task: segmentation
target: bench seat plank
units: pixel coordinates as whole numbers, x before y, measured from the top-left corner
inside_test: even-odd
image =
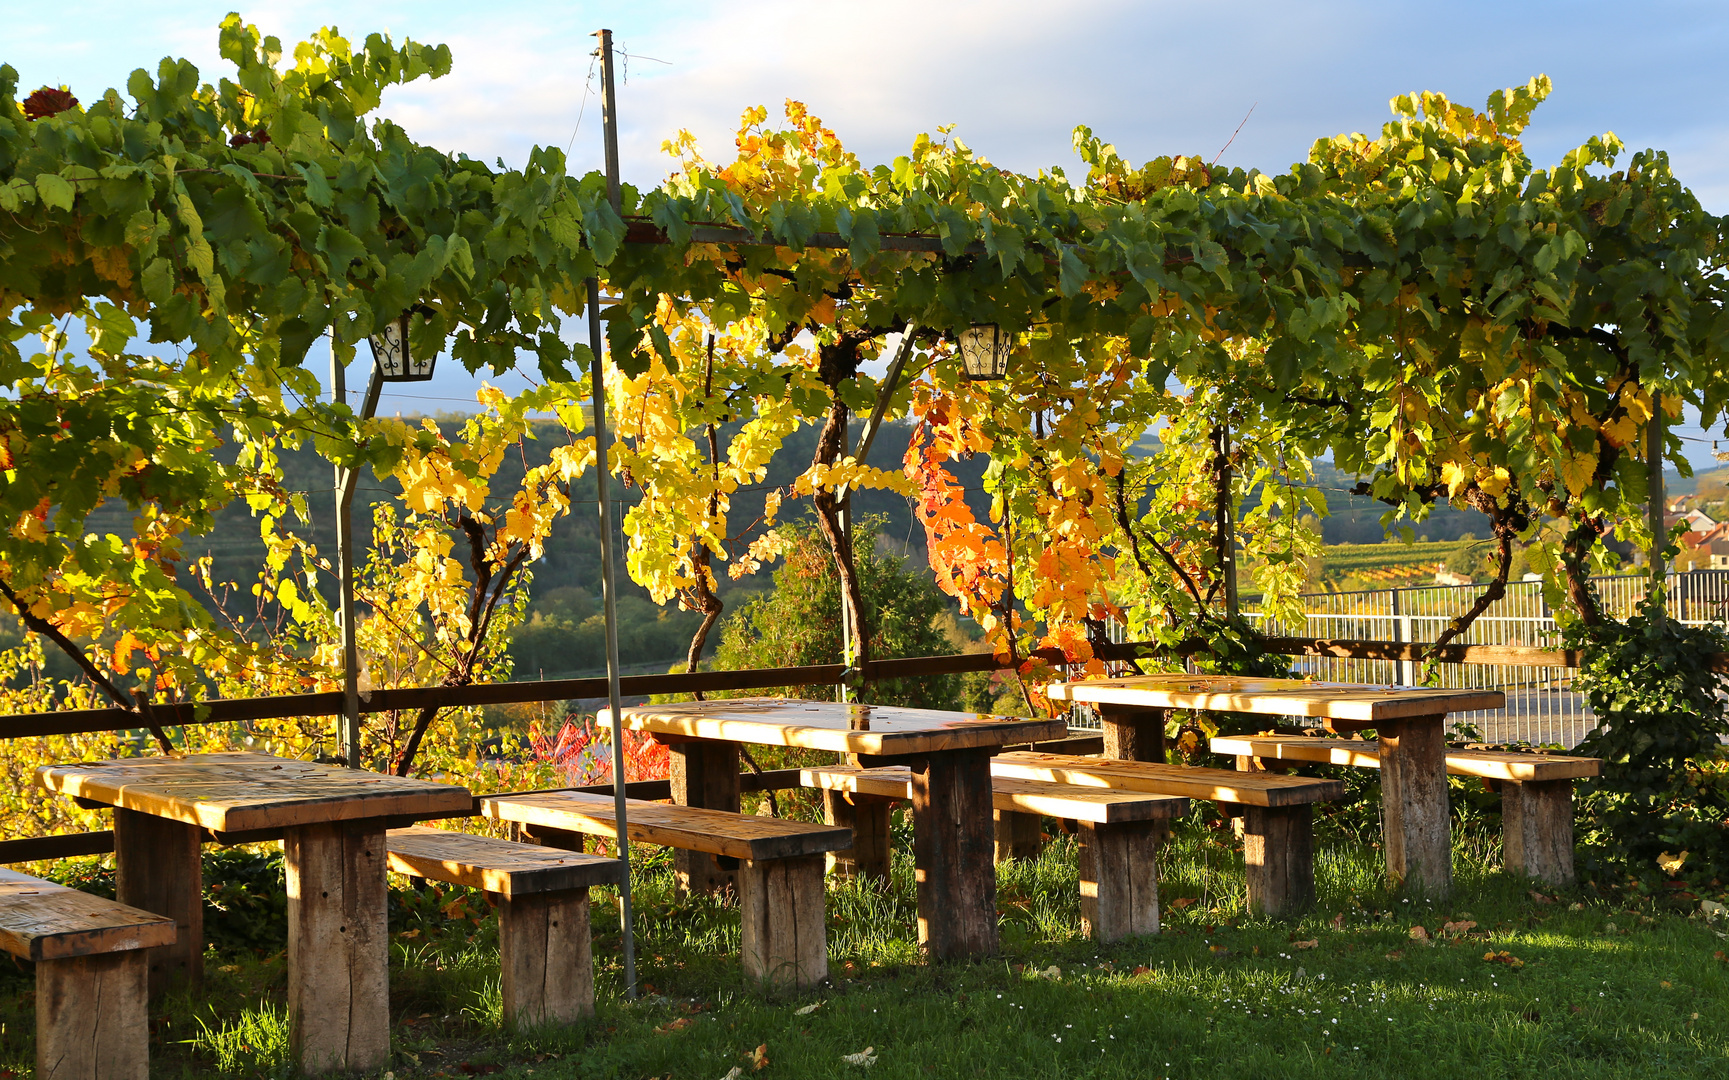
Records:
[[[1380,768],[1379,747],[1377,741],[1285,735],[1217,736],[1210,741],[1213,752],[1226,755],[1302,761],[1371,768]],[[1447,750],[1446,765],[1448,773],[1516,783],[1595,777],[1601,774],[1601,761],[1596,758],[1481,750]]]
[[[431,827],[417,826],[389,831],[385,837],[392,871],[478,888],[507,898],[618,883],[620,863],[615,859]]]
[[[627,814],[630,840],[657,844],[757,862],[816,854],[848,848],[853,840],[850,829],[678,805],[629,800]],[[616,834],[615,802],[612,797],[571,792],[547,792],[530,794],[492,796],[481,799],[481,811],[484,816],[549,828],[607,836]]]
[[[993,804],[996,810],[1024,813],[1103,824],[1115,824],[1162,819],[1187,813],[1188,798],[1004,776],[992,776]],[[802,786],[899,799],[911,799],[912,771],[905,767],[860,768],[845,765],[801,770]]]
[[[176,938],[176,921],[8,869],[0,869],[0,949],[35,962],[172,945]]]
[[[1228,770],[1017,751],[991,759],[992,777],[1013,777],[1074,785],[1156,793],[1260,807],[1288,807],[1341,798],[1346,794],[1343,781],[1261,774],[1247,774]]]

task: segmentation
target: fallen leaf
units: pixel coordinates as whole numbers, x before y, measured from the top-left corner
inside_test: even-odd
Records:
[[[1722,917],[1729,914],[1729,908],[1721,903],[1709,900],[1702,900],[1700,904],[1701,913],[1708,918]]]
[[[1670,981],[1664,980],[1660,982],[1660,987],[1666,989],[1671,988],[1672,984]]]
[[[1171,901],[1168,906],[1173,909],[1177,910],[1181,910],[1196,903],[1198,898],[1192,897],[1181,897]]]
[[[751,1056],[752,1071],[759,1071],[766,1067],[769,1063],[768,1049],[766,1043],[758,1046]]]
[[[878,1059],[874,1051],[874,1046],[867,1046],[863,1051],[849,1055],[842,1055],[843,1062],[850,1065],[865,1067],[873,1066]]]
[[[1431,939],[1429,932],[1420,924],[1412,927],[1409,936],[1411,940],[1424,944],[1429,944]]]
[[[1719,961],[1725,962],[1729,962],[1729,956],[1724,951],[1720,950],[1714,953],[1714,958]]]
[[[1061,969],[1056,965],[1051,965],[1050,967],[1039,973],[1040,977],[1052,980],[1060,980],[1062,975]]]
[[[656,1033],[664,1034],[684,1029],[692,1026],[695,1022],[694,1018],[686,1016],[675,1019],[660,1027],[654,1029]]]
[[[413,929],[400,932],[397,936],[399,940],[411,940],[420,936],[420,929]]]
[[[1684,850],[1677,855],[1665,852],[1657,856],[1656,861],[1658,866],[1667,874],[1673,875],[1679,872],[1688,857],[1689,852]]]
[[[1515,970],[1524,967],[1524,962],[1505,950],[1497,952],[1492,950],[1485,953],[1483,959],[1488,962],[1503,964]]]
[[[452,920],[463,918],[467,915],[467,909],[464,897],[457,897],[441,909],[445,917]]]
[[[794,1015],[799,1016],[806,1016],[812,1014],[822,1006],[825,1002],[820,1001],[795,1010]]]
[[[1148,966],[1142,965],[1135,968],[1132,973],[1133,976],[1140,976],[1148,973],[1152,970]]]
[[[1209,950],[1215,958],[1223,959],[1233,955],[1231,950],[1227,947],[1222,945],[1210,945]]]
[[[1304,950],[1317,948],[1319,944],[1318,938],[1317,939],[1303,940],[1295,941],[1291,943],[1294,948],[1298,950]]]
[[[742,1067],[735,1066],[728,1071],[720,1080],[739,1080],[743,1075],[743,1071]]]
[[[1443,932],[1450,935],[1464,935],[1477,926],[1476,922],[1468,920],[1454,922],[1450,921],[1444,923]]]
[[[1403,951],[1395,949],[1390,951],[1385,954],[1385,958],[1389,960],[1398,960],[1403,958]]]
[[[1537,903],[1543,905],[1551,904],[1555,902],[1555,898],[1551,896],[1547,896],[1536,890],[1529,890],[1530,897]]]
[[[1568,907],[1568,911],[1582,911],[1586,910],[1586,905],[1582,902],[1576,902]]]
[[[1334,930],[1341,930],[1344,926],[1346,915],[1341,912],[1332,919],[1330,924]]]

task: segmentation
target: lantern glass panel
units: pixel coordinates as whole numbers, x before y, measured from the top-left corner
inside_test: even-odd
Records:
[[[409,315],[405,314],[389,323],[378,333],[371,336],[370,340],[381,381],[388,382],[408,382],[425,381],[432,378],[436,357],[417,358],[412,355],[409,340]]]
[[[967,376],[971,380],[988,380],[1001,379],[1006,376],[1009,354],[1012,342],[1012,337],[995,324],[977,324],[959,333],[959,343]]]

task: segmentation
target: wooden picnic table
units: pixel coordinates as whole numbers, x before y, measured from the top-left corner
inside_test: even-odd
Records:
[[[303,1072],[372,1071],[388,1064],[389,1032],[386,830],[424,818],[472,810],[472,797],[467,788],[253,753],[221,753],[89,762],[39,767],[35,778],[40,785],[90,804],[113,806],[118,898],[122,903],[177,919],[179,939],[152,956],[151,981],[153,991],[182,976],[199,981],[203,946],[200,848],[208,832],[220,844],[282,839],[288,895],[288,1000],[293,1054]]]
[[[1335,734],[1373,728],[1379,733],[1386,864],[1391,877],[1437,899],[1448,895],[1451,881],[1450,825],[1444,724],[1449,713],[1505,708],[1505,695],[1498,691],[1310,682],[1304,680],[1214,675],[1160,674],[1053,684],[1046,689],[1050,699],[1095,705],[1101,715],[1107,758],[1164,762],[1164,729],[1169,710],[1197,710],[1315,718]]]
[[[921,946],[938,959],[987,953],[997,949],[995,826],[989,757],[1003,746],[1067,736],[1066,722],[897,707],[771,698],[751,698],[630,707],[621,711],[623,727],[651,733],[672,750],[671,788],[676,803],[738,811],[740,744],[776,745],[835,751],[862,765],[906,765],[911,768],[915,863],[918,869],[918,932]],[[681,882],[694,889],[722,883],[727,872],[702,852],[679,852]]]

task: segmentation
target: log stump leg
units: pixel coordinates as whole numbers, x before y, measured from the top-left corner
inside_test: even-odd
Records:
[[[594,1015],[594,987],[588,889],[574,890],[498,898],[502,1008],[506,1025],[516,1030],[571,1022]]]
[[[146,950],[150,995],[154,998],[178,984],[200,988],[203,974],[201,845],[203,832],[198,826],[116,807],[113,812],[116,854],[116,899],[121,903],[176,920],[176,943]]]
[[[388,956],[385,825],[382,821],[363,820],[289,828],[283,841],[288,895],[288,998],[291,1050],[300,1069],[310,1075],[334,1071],[367,1072],[387,1065],[389,1046]]]
[[[1170,710],[1104,704],[1099,707],[1103,736],[1103,757],[1109,759],[1166,763],[1165,730]]]
[[[670,744],[670,779],[673,801],[678,804],[739,813],[739,746],[734,743],[700,740],[692,740]],[[680,895],[695,893],[718,894],[736,887],[736,869],[724,868],[711,854],[675,849],[674,860],[677,888]]]
[[[1385,723],[1379,730],[1386,863],[1390,878],[1414,893],[1441,900],[1450,894],[1451,878],[1450,821],[1443,715],[1403,719]]]
[[[1503,865],[1507,871],[1519,873],[1557,887],[1566,887],[1575,883],[1574,854],[1574,817],[1571,779],[1509,783],[1501,784],[1503,823]]]
[[[742,864],[737,874],[742,915],[741,936],[741,963],[747,977],[777,986],[803,988],[822,982],[828,974],[824,901],[824,858],[814,855]]]
[[[1244,805],[1239,819],[1242,826],[1249,909],[1254,912],[1271,916],[1298,914],[1312,906],[1315,896],[1311,805],[1268,808]]]
[[[1160,930],[1157,851],[1164,831],[1163,822],[1151,821],[1120,824],[1078,823],[1081,916],[1084,928],[1098,943],[1107,944],[1132,936],[1155,934]]]
[[[41,1080],[148,1080],[148,988],[151,950],[130,951],[39,961],[36,966],[36,1076]]]
[[[1042,845],[1041,816],[1036,813],[999,810],[994,810],[995,830],[995,843],[994,860],[998,865],[1010,859],[1035,859],[1039,857]]]
[[[893,800],[832,790],[823,790],[825,824],[852,828],[854,840],[851,848],[827,853],[826,860],[828,872],[839,878],[862,877],[870,881],[883,882],[889,878],[892,862],[890,823]]]
[[[912,761],[912,788],[915,836],[914,848],[918,903],[918,934],[921,947],[935,960],[994,953],[998,946],[992,791],[988,750],[966,749],[935,753]]]

